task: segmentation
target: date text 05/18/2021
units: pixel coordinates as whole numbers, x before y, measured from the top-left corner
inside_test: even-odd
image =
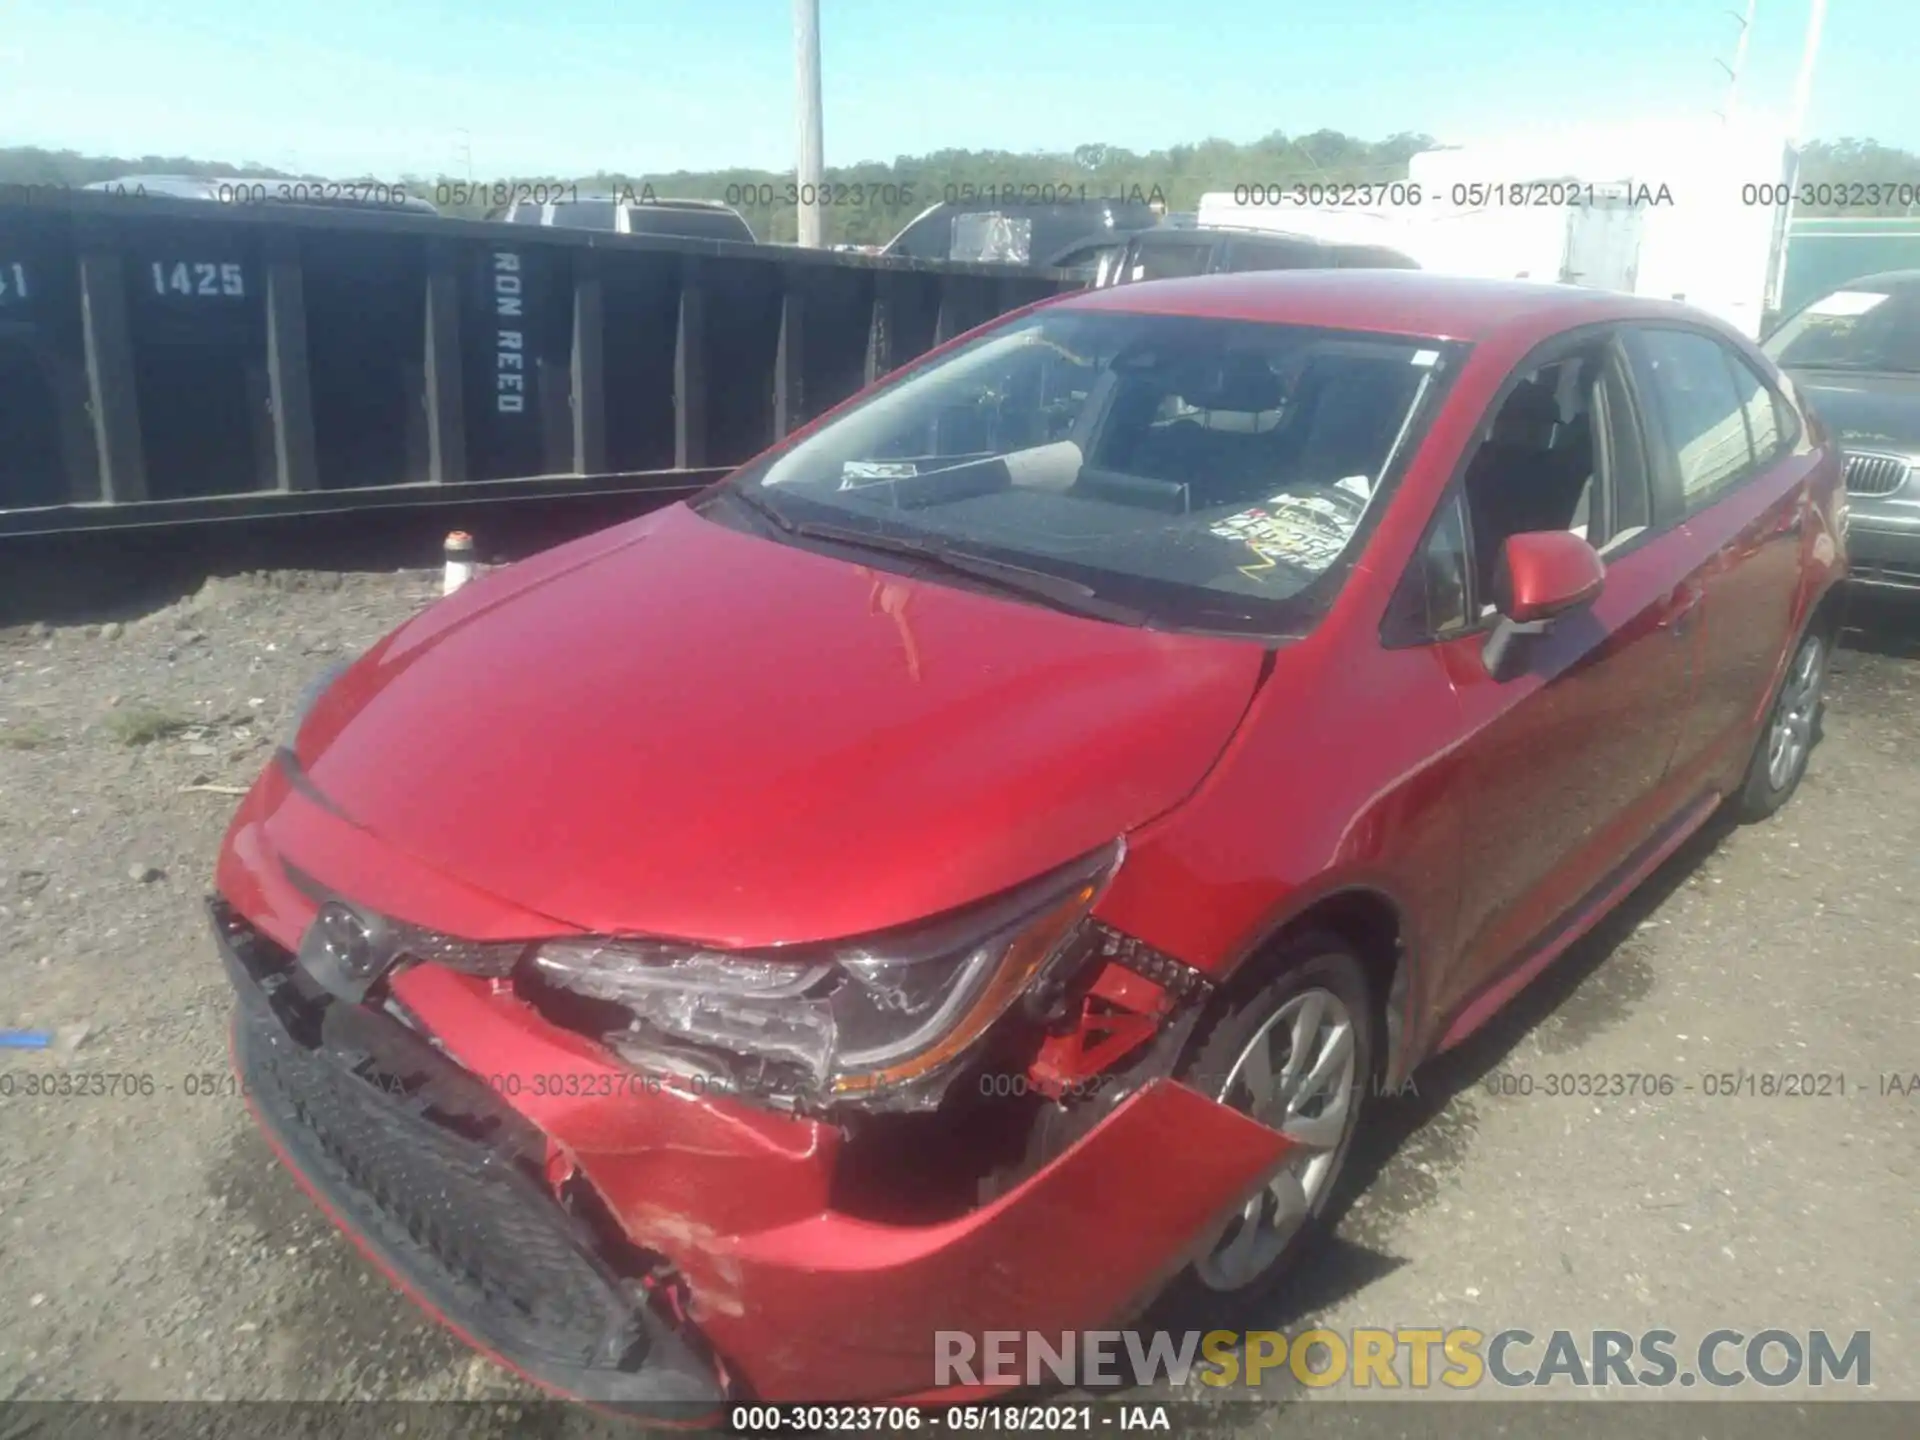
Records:
[[[1030,1431],[1037,1434],[1092,1433],[1104,1431],[1170,1431],[1175,1427],[1165,1404],[1002,1404],[923,1407],[908,1405],[744,1405],[732,1407],[728,1428],[745,1433],[837,1433],[894,1435],[919,1431],[956,1433]]]

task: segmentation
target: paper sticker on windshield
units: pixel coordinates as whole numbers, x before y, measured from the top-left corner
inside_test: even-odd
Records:
[[[1436,364],[1439,357],[1439,351],[1431,349],[1422,349],[1414,352],[1410,359],[1412,365],[1422,368],[1430,368]]]
[[[1840,291],[1823,298],[1808,306],[1806,314],[1818,316],[1851,317],[1865,314],[1887,300],[1889,296],[1883,293]]]
[[[1267,501],[1267,506],[1283,515],[1289,512],[1298,512],[1304,516],[1312,516],[1328,522],[1344,536],[1348,531],[1347,522],[1352,514],[1352,509],[1325,495],[1314,494],[1302,496],[1284,492]],[[1221,523],[1230,524],[1242,517],[1236,515]],[[1254,514],[1259,512],[1249,511],[1242,514]]]
[[[1243,574],[1264,581],[1279,563],[1313,572],[1327,568],[1345,547],[1352,531],[1337,507],[1323,500],[1282,497],[1269,505],[1251,508],[1221,520],[1209,528],[1219,538],[1242,542],[1259,558],[1252,564],[1240,567]]]
[[[843,491],[888,481],[915,478],[919,468],[912,462],[846,462],[842,468],[842,479],[838,488]]]

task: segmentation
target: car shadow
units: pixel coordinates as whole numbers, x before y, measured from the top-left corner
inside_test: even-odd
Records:
[[[1723,808],[1595,926],[1467,1041],[1420,1067],[1405,1092],[1372,1098],[1369,1119],[1357,1133],[1339,1185],[1322,1220],[1326,1239],[1302,1257],[1279,1295],[1262,1310],[1261,1324],[1280,1329],[1345,1299],[1407,1262],[1339,1233],[1358,1201],[1378,1184],[1391,1161],[1439,1120],[1462,1093],[1476,1088],[1508,1058],[1523,1039],[1560,1010],[1607,962],[1628,959],[1617,953],[1739,826],[1731,811]],[[1850,597],[1843,621],[1841,648],[1899,659],[1920,658],[1920,597],[1858,593]],[[1816,748],[1825,736],[1816,728]]]
[[[1920,659],[1920,595],[1893,594],[1855,589],[1848,596],[1843,614],[1840,644],[1842,651],[1855,651],[1900,660]]]
[[[1628,961],[1621,949],[1738,826],[1724,809],[1716,815],[1565,953],[1465,1042],[1421,1066],[1403,1091],[1371,1097],[1370,1114],[1357,1132],[1340,1182],[1322,1219],[1323,1238],[1304,1252],[1278,1290],[1233,1323],[1250,1328],[1283,1330],[1348,1298],[1407,1263],[1364,1233],[1373,1227],[1347,1225],[1356,1203],[1380,1183],[1391,1162],[1416,1143],[1442,1155],[1463,1150],[1471,1141],[1472,1125],[1445,1127],[1440,1123],[1464,1092],[1474,1089],[1503,1063],[1529,1034],[1558,1012],[1609,960]]]

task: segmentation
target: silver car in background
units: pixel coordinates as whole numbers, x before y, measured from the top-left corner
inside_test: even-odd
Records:
[[[1854,280],[1810,303],[1778,328],[1762,346],[1777,365],[1788,372],[1814,411],[1835,433],[1845,451],[1849,513],[1848,549],[1853,583],[1873,588],[1920,593],[1920,270],[1883,273]]]

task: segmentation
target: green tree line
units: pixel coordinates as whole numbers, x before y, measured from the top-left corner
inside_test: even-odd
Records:
[[[1245,145],[1216,139],[1144,152],[1091,143],[1064,153],[955,150],[827,168],[824,200],[827,237],[833,243],[881,244],[930,203],[994,193],[1044,197],[1147,199],[1176,212],[1194,209],[1202,193],[1234,190],[1237,186],[1380,182],[1405,178],[1409,157],[1438,145],[1430,136],[1404,133],[1371,142],[1330,129],[1299,136],[1276,133]],[[791,240],[797,235],[792,173],[738,167],[727,170],[569,176],[487,177],[478,196],[467,189],[467,176],[390,176],[328,177],[403,186],[452,214],[476,219],[517,186],[577,185],[579,191],[632,192],[636,197],[711,199],[735,205],[764,239]],[[1797,214],[1920,215],[1920,155],[1867,139],[1810,142],[1803,155],[1801,181],[1820,192],[1825,203],[1799,206]],[[140,173],[209,177],[316,180],[269,167],[163,156],[129,159],[20,147],[0,149],[0,185],[78,186]]]

